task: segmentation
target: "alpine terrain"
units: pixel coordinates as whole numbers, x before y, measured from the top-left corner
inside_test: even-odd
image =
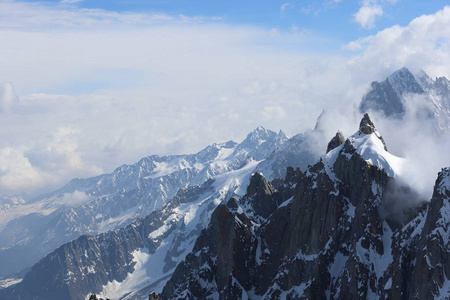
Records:
[[[84,179],[74,179],[59,190],[28,200],[18,196],[1,196],[0,205],[0,299],[89,299],[92,294],[105,299],[148,299],[151,292],[154,299],[216,298],[225,299],[302,299],[306,298],[349,299],[369,298],[440,299],[450,298],[449,232],[450,214],[450,168],[444,168],[438,175],[431,200],[415,191],[408,168],[411,161],[392,155],[367,113],[362,119],[356,133],[346,139],[340,130],[330,141],[330,125],[336,126],[332,112],[324,111],[317,121],[315,128],[289,138],[282,132],[278,133],[258,127],[239,144],[232,141],[210,145],[196,154],[146,157],[133,165],[123,165],[110,174]],[[437,138],[445,141],[450,125],[450,82],[444,77],[431,79],[423,72],[416,76],[404,67],[381,82],[374,82],[358,108],[396,119],[395,124],[407,124],[412,109],[414,117],[433,124]]]
[[[134,165],[124,165],[116,169],[113,173],[85,179],[74,179],[65,186],[54,192],[26,201],[19,197],[3,198],[0,203],[0,276],[15,273],[31,266],[44,256],[63,244],[85,234],[93,235],[124,227],[140,217],[144,217],[154,211],[159,210],[183,188],[200,185],[220,175],[228,174],[231,178],[238,173],[234,181],[226,182],[227,186],[220,187],[232,193],[243,183],[238,180],[246,177],[239,173],[250,174],[257,165],[289,139],[282,131],[278,133],[259,127],[249,134],[242,143],[229,142],[210,145],[196,154],[188,155],[159,156],[155,155],[144,158]]]
[[[433,120],[435,128],[442,130],[446,130],[450,129],[450,81],[444,77],[439,77],[434,80],[423,71],[414,76],[407,68],[402,68],[392,74],[382,82],[372,82],[370,90],[363,98],[360,104],[360,112],[373,111],[381,112],[387,116],[402,118],[408,108],[413,111],[420,120]]]
[[[148,299],[150,294],[152,299],[203,299],[208,298],[219,299],[352,299],[367,298],[446,299],[450,292],[449,233],[450,217],[450,168],[442,169],[438,176],[431,201],[427,202],[407,186],[401,168],[408,162],[389,153],[383,140],[367,114],[361,121],[358,132],[346,139],[340,131],[333,137],[320,161],[304,170],[288,168],[284,180],[276,179],[269,182],[260,171],[253,174],[243,196],[222,187],[234,186],[235,178],[249,176],[254,167],[248,164],[231,175],[225,173],[203,183],[182,188],[163,208],[122,228],[95,236],[84,236],[63,245],[42,259],[28,271],[22,282],[0,291],[1,299],[88,299],[92,294],[111,299]]]
[[[272,185],[260,174],[254,174],[245,196],[238,200],[232,199],[226,204],[219,205],[213,213],[209,226],[203,230],[192,251],[177,268],[159,296],[163,299],[415,299],[448,299],[450,295],[449,227],[450,223],[450,168],[442,169],[437,178],[431,202],[422,201],[411,189],[398,182],[405,161],[388,153],[383,140],[366,113],[358,131],[344,141],[340,132],[331,140],[327,152],[318,163],[304,171],[290,172],[280,189],[275,181]],[[405,202],[402,209],[392,210],[401,198]]]

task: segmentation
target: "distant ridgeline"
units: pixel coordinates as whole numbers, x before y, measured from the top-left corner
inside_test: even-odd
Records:
[[[406,161],[391,154],[368,114],[364,115],[355,134],[347,138],[339,130],[327,145],[323,119],[327,113],[318,119],[315,129],[289,138],[281,131],[277,133],[260,127],[251,132],[242,143],[229,142],[211,145],[196,154],[146,157],[134,165],[123,165],[110,174],[84,179],[75,179],[59,190],[36,198],[29,202],[13,199],[0,208],[0,276],[0,283],[17,282],[24,275],[10,275],[28,268],[21,282],[0,290],[0,299],[86,299],[258,299],[449,299],[450,287],[449,227],[450,223],[450,167],[445,168],[438,174],[431,200],[423,199],[398,176]],[[404,67],[381,82],[373,82],[371,90],[361,99],[361,112],[371,111],[401,120],[412,110],[411,99],[417,96],[415,116],[431,122],[440,133],[450,128],[450,85],[446,78],[431,79],[424,73],[415,76]],[[68,195],[84,195],[82,203],[67,205],[61,200]]]
[[[275,299],[365,299],[369,298],[444,299],[449,295],[450,262],[449,257],[450,191],[450,168],[443,169],[438,175],[431,202],[412,200],[419,205],[407,205],[393,214],[389,212],[389,207],[396,204],[390,189],[401,189],[411,200],[420,197],[396,181],[397,173],[404,161],[386,151],[386,145],[366,113],[356,134],[345,139],[340,132],[330,141],[327,152],[318,162],[304,171],[289,168],[285,179],[270,182],[260,173],[254,173],[243,197],[232,197],[227,202],[214,208],[205,229],[200,231],[191,250],[175,268],[163,287],[156,285],[144,287],[139,292],[131,292],[122,299]],[[151,253],[158,255],[156,240],[168,240],[169,231],[176,231],[186,225],[186,215],[181,220],[173,217],[173,208],[195,211],[202,205],[198,195],[208,194],[215,181],[185,190],[161,210],[124,228],[94,237],[85,236],[64,245],[43,259],[28,272],[21,283],[1,291],[1,299],[32,299],[52,299],[63,296],[67,299],[81,299],[93,293],[106,294],[114,284],[108,276],[113,275],[117,284],[133,284],[142,279],[139,274],[152,278],[152,264],[145,265]],[[180,224],[156,235],[159,227],[174,223]],[[170,246],[175,252],[179,244],[175,242]],[[149,293],[154,289],[162,290],[161,294]],[[125,291],[117,288],[117,294]]]
[[[433,80],[426,73],[422,71],[417,75],[413,75],[407,68],[402,68],[391,75],[382,82],[372,82],[370,91],[364,96],[360,104],[360,112],[375,111],[383,113],[388,116],[402,119],[410,102],[415,102],[416,107],[414,113],[420,118],[424,120],[429,119],[434,120],[436,129],[445,130],[450,129],[450,83],[448,79],[444,77],[440,77]],[[421,101],[412,101],[411,97],[419,97]]]

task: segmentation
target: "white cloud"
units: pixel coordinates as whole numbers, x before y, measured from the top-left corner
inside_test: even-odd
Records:
[[[44,184],[46,177],[34,167],[31,164],[24,154],[24,148],[22,147],[16,148],[8,147],[0,148],[0,189],[3,193],[20,192],[24,192],[32,190]]]
[[[412,62],[434,75],[449,75],[447,9],[412,23],[407,27],[394,27],[354,42],[351,48],[361,50],[352,58],[302,51],[305,46],[318,41],[310,33],[274,31],[246,26],[230,26],[213,22],[199,23],[192,20],[181,24],[183,17],[162,17],[158,26],[151,26],[151,15],[125,14],[69,8],[55,8],[34,4],[18,3],[11,13],[16,16],[9,18],[0,7],[0,82],[14,82],[14,101],[2,99],[2,104],[10,112],[0,119],[0,127],[9,129],[0,131],[0,163],[5,161],[0,178],[0,194],[62,185],[73,177],[85,177],[107,172],[124,163],[134,163],[144,156],[154,154],[192,153],[213,142],[243,139],[248,132],[260,125],[273,130],[281,129],[291,136],[312,127],[323,108],[337,106],[344,117],[353,113],[355,104],[372,80],[381,80],[389,73]],[[73,89],[72,95],[58,93]],[[102,90],[88,89],[101,84]]]
[[[382,16],[383,14],[383,9],[380,5],[376,4],[364,4],[353,16],[353,21],[358,24],[362,27],[366,29],[371,29],[375,27],[375,22],[377,18]]]
[[[398,2],[398,0],[361,0],[361,6],[357,12],[353,14],[353,22],[357,23],[363,28],[367,29],[371,29],[375,28],[376,21],[380,19],[384,14],[384,7],[387,5],[392,5]]]
[[[189,16],[181,15],[170,15],[162,13],[141,13],[127,12],[121,13],[99,9],[82,9],[75,7],[64,5],[46,5],[43,3],[33,3],[10,1],[0,1],[0,28],[35,28],[74,27],[90,27],[101,26],[105,28],[139,25],[149,25],[169,23],[195,23],[209,21],[220,20],[220,17]],[[68,0],[63,3],[70,3],[81,2],[75,0]]]
[[[14,90],[12,83],[8,82],[4,83],[0,83],[0,114],[9,112],[11,106],[16,99],[17,97]]]
[[[262,114],[265,120],[273,119],[283,119],[286,115],[286,113],[283,107],[279,106],[268,106],[264,107]]]
[[[413,20],[406,27],[394,26],[383,30],[372,36],[362,38],[347,45],[346,48],[361,49],[362,53],[350,59],[349,66],[354,74],[359,74],[365,81],[374,80],[383,80],[385,76],[399,68],[406,66],[413,71],[424,70],[432,76],[443,76],[450,77],[450,7],[448,6],[434,14],[421,16]]]
[[[58,204],[62,204],[68,206],[75,206],[80,205],[84,203],[89,200],[89,196],[84,192],[83,192],[76,190],[74,192],[70,193],[65,193],[62,197],[62,198],[57,200]],[[52,202],[53,205],[57,205],[56,200],[53,204]]]
[[[356,51],[361,50],[371,41],[372,37],[371,36],[369,37],[361,38],[355,41],[352,41],[342,47],[343,50]]]

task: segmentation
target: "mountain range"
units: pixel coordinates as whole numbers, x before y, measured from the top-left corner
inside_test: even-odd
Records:
[[[231,299],[374,298],[445,298],[450,292],[448,255],[449,251],[450,195],[449,168],[443,169],[438,176],[431,201],[422,197],[398,176],[407,161],[391,155],[369,117],[365,115],[357,132],[345,140],[341,131],[327,144],[320,117],[314,129],[291,137],[259,127],[241,143],[230,142],[211,145],[194,155],[150,156],[133,165],[123,165],[112,173],[86,179],[75,179],[57,191],[26,201],[18,197],[2,199],[0,206],[0,258],[5,287],[13,283],[18,283],[0,291],[0,299],[88,299],[91,294],[110,299],[148,299],[150,292],[156,291],[162,299],[211,298]],[[426,112],[419,116],[431,121],[443,133],[449,126],[449,82],[444,78],[431,79],[424,73],[415,76],[404,67],[380,83],[374,82],[371,89],[362,99],[360,108],[401,120],[411,106],[407,101],[420,96]]]
[[[287,138],[283,132],[276,133],[260,127],[249,134],[241,144],[231,142],[210,145],[196,154],[190,155],[159,156],[155,155],[144,158],[134,165],[124,165],[116,169],[113,173],[85,179],[74,179],[57,191],[38,197],[27,202],[17,200],[3,209],[0,224],[0,260],[2,264],[0,276],[20,271],[32,265],[59,246],[84,234],[94,235],[123,227],[140,217],[145,217],[153,211],[161,209],[165,203],[174,197],[179,189],[201,184],[217,176],[243,169],[249,173],[268,155],[286,142]],[[241,184],[237,180],[228,187],[231,192]]]
[[[395,179],[404,161],[387,152],[383,141],[366,113],[358,131],[340,144],[333,141],[331,149],[320,161],[303,172],[298,172],[284,182],[284,189],[278,190],[260,174],[253,175],[247,194],[238,201],[233,199],[215,209],[210,223],[197,240],[193,250],[177,268],[160,295],[162,299],[390,299],[447,299],[450,294],[449,276],[450,266],[449,256],[450,194],[450,168],[443,169],[438,176],[431,201],[411,208],[406,205],[403,210],[395,215],[386,212],[398,198],[391,198],[392,190],[405,189],[403,193],[411,198],[418,197]],[[258,208],[258,203],[267,203],[264,207],[273,209],[267,211]],[[290,187],[291,193],[285,193],[286,186]]]

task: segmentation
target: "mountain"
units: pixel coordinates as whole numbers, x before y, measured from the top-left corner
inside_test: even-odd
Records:
[[[368,115],[364,115],[357,132],[344,141],[340,137],[334,138],[327,152],[319,162],[304,171],[288,172],[291,176],[278,189],[260,174],[254,175],[244,197],[218,206],[213,213],[208,227],[202,231],[193,249],[177,267],[160,295],[162,299],[395,299],[447,299],[450,294],[449,226],[450,222],[450,168],[443,169],[438,176],[431,201],[425,201],[398,178],[406,161],[387,152],[385,144]]]
[[[365,114],[356,133],[345,140],[340,131],[328,145],[326,154],[315,164],[304,170],[288,168],[284,180],[276,179],[270,182],[258,171],[248,178],[259,162],[251,160],[241,169],[219,175],[199,185],[192,185],[182,189],[163,208],[122,228],[95,236],[84,236],[63,245],[42,259],[28,271],[22,282],[0,291],[0,299],[87,299],[92,293],[113,299],[147,299],[152,291],[160,292],[161,299],[221,298],[226,299],[296,299],[311,298],[356,299],[403,298],[410,299],[446,299],[450,292],[449,234],[450,214],[450,168],[443,169],[437,177],[431,202],[425,201],[409,187],[398,177],[407,161],[391,155],[369,116]]]
[[[177,195],[180,189],[200,185],[223,174],[232,174],[236,171],[245,170],[250,173],[249,166],[255,166],[288,140],[283,132],[276,133],[258,126],[241,144],[231,142],[210,145],[196,154],[186,155],[160,156],[155,155],[144,158],[134,165],[123,165],[110,174],[84,179],[74,179],[61,189],[25,202],[20,199],[13,203],[4,201],[0,208],[0,260],[2,265],[0,276],[17,272],[31,266],[44,256],[65,243],[85,234],[95,235],[124,227],[138,218],[146,216],[154,211],[162,209],[167,202]],[[234,187],[229,187],[231,191],[241,183],[237,179]]]
[[[403,118],[409,106],[411,111],[412,110],[420,120],[425,120],[429,119],[434,120],[436,128],[442,130],[446,130],[450,128],[450,81],[444,77],[440,77],[433,80],[423,71],[414,76],[407,68],[403,68],[396,71],[383,81],[379,82],[375,81],[371,83],[371,88],[366,95],[364,95],[360,104],[360,112],[372,111],[381,112],[387,116],[398,118]]]
[[[143,219],[139,219],[125,227],[95,236],[83,236],[63,245],[42,259],[27,272],[22,282],[3,291],[0,297],[7,299],[25,298],[46,299],[60,298],[75,299],[82,299],[93,293],[105,297],[131,299],[143,295],[147,298],[148,291],[155,289],[160,290],[172,273],[177,264],[192,250],[196,239],[209,222],[211,214],[217,205],[232,197],[239,197],[245,193],[244,187],[248,185],[251,174],[258,163],[250,157],[239,169],[219,174],[207,180],[201,185],[193,185],[180,189],[175,197],[167,202],[161,210],[155,211]],[[244,147],[236,146],[237,150],[229,153],[232,162],[237,157],[242,157]],[[258,157],[258,153],[253,151],[252,157]],[[265,144],[258,141],[259,146]]]

